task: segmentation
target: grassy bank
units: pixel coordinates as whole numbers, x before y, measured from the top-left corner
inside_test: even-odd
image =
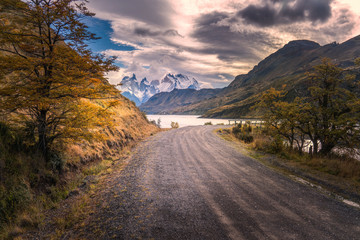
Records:
[[[123,98],[120,104],[113,109],[112,121],[114,122],[113,126],[100,129],[94,129],[94,131],[101,131],[105,137],[101,140],[99,139],[87,141],[63,143],[57,147],[50,161],[46,163],[33,147],[29,144],[26,136],[22,131],[13,126],[9,126],[5,123],[0,123],[0,239],[11,239],[22,233],[41,226],[44,222],[45,212],[59,206],[59,202],[78,193],[77,189],[82,186],[90,187],[92,177],[104,173],[111,172],[114,166],[121,166],[121,162],[135,144],[146,137],[156,133],[159,129],[148,122],[145,116],[134,105],[131,101]]]
[[[307,153],[292,150],[287,147],[281,139],[275,139],[264,134],[262,128],[246,125],[242,125],[244,126],[217,130],[217,133],[224,139],[233,143],[247,154],[255,158],[265,164],[287,175],[295,176],[299,177],[328,191],[332,194],[336,194],[356,202],[360,204],[360,162],[349,155],[338,155],[334,154],[326,156],[313,156]]]

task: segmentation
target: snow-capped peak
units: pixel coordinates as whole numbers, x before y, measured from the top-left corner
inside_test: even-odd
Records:
[[[188,76],[180,74],[174,75],[170,73],[166,75],[165,75],[163,79],[160,82],[160,87],[159,85],[160,92],[169,92],[175,89],[187,89],[189,88],[198,90],[199,89],[200,89],[199,85],[196,79],[194,78],[190,79]]]

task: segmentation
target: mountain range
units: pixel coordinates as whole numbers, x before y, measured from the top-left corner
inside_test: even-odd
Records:
[[[175,89],[170,92],[162,92],[157,94],[152,97],[146,102],[139,106],[140,109],[148,114],[166,114],[179,107],[180,107],[196,103],[214,97],[223,90],[221,89],[202,89],[198,90],[192,89]],[[197,111],[191,112],[191,111],[186,114],[197,114]]]
[[[257,113],[250,108],[259,98],[259,94],[272,87],[279,89],[284,85],[288,92],[287,97],[289,100],[297,96],[303,96],[307,94],[307,79],[305,73],[311,71],[314,66],[320,64],[322,59],[325,57],[329,58],[341,67],[350,70],[354,68],[354,60],[360,56],[360,35],[341,44],[336,43],[332,43],[322,46],[316,42],[305,40],[298,40],[290,42],[277,51],[258,63],[249,73],[236,76],[234,80],[226,87],[222,89],[211,90],[204,95],[199,92],[186,90],[174,91],[164,94],[157,94],[151,98],[140,108],[146,112],[152,113],[173,114],[198,114],[204,117],[225,118],[255,117]],[[179,96],[188,96],[186,99]]]
[[[122,93],[122,95],[128,98],[136,103],[137,106],[147,101],[149,98],[158,93],[165,92],[170,92],[176,89],[189,89],[198,90],[200,89],[198,81],[194,78],[192,78],[182,74],[178,74],[174,75],[169,73],[160,80],[156,80],[148,81],[146,77],[139,81],[134,73],[131,77],[127,76],[122,79],[121,84],[118,88]]]

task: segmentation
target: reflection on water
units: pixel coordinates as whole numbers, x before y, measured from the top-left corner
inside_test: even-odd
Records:
[[[203,125],[207,122],[211,122],[214,125],[224,123],[222,124],[227,124],[230,122],[226,119],[216,119],[198,118],[201,116],[197,115],[147,115],[147,116],[150,121],[154,119],[157,123],[160,118],[160,122],[161,128],[170,128],[171,126],[171,122],[177,122],[179,123],[179,127],[192,126]]]

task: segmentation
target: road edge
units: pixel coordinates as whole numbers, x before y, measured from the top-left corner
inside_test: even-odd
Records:
[[[235,139],[231,139],[224,137],[224,135],[219,134],[218,130],[225,127],[220,127],[213,130],[212,133],[227,143],[236,150],[260,163],[265,166],[286,177],[292,180],[302,184],[308,186],[325,195],[329,197],[345,204],[358,210],[360,210],[360,195],[359,193],[347,190],[333,184],[325,179],[320,178],[309,172],[306,172],[302,169],[286,166],[281,158],[273,154],[267,153],[249,148],[248,146],[240,141]]]

